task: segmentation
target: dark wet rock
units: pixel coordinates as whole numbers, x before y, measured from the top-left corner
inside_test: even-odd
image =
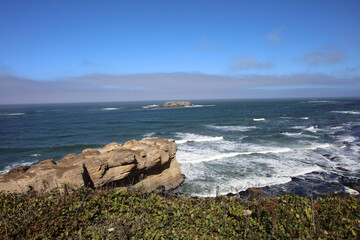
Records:
[[[349,170],[345,168],[341,167],[336,167],[336,169],[346,172],[350,171]]]
[[[348,187],[359,192],[360,192],[360,179],[345,177],[346,176],[342,176],[339,178],[339,182],[343,185]]]
[[[266,194],[265,193],[262,189],[253,187],[252,188],[248,188],[247,190],[239,192],[238,194],[241,198],[256,197],[260,195]]]
[[[321,156],[323,156],[331,161],[334,161],[338,158],[329,154],[324,154]]]

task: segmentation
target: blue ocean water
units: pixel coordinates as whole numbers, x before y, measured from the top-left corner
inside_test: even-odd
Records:
[[[241,191],[251,187],[275,187],[284,193],[297,192],[325,192],[331,190],[348,191],[345,186],[332,183],[360,178],[360,99],[327,99],[316,100],[302,99],[300,100],[221,100],[193,101],[194,107],[174,108],[156,108],[161,102],[134,102],[34,105],[18,105],[0,106],[0,173],[5,173],[11,168],[22,164],[31,165],[49,158],[59,159],[69,153],[79,153],[86,148],[101,148],[108,143],[115,142],[124,143],[129,140],[147,137],[174,138],[178,145],[177,159],[186,178],[185,182],[177,191],[188,195],[199,196],[214,196],[218,185],[221,194]]]

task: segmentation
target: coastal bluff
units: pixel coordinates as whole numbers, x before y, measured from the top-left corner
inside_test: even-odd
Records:
[[[169,101],[171,102],[166,102],[162,104],[159,105],[159,107],[163,108],[180,107],[189,107],[194,105],[190,102],[188,101]]]
[[[143,188],[145,192],[162,191],[168,191],[177,188],[184,180],[183,176],[176,158],[177,147],[175,141],[171,139],[145,138],[139,141],[135,140],[128,141],[123,145],[116,143],[111,143],[105,146],[101,150],[93,149],[84,149],[81,154],[69,154],[65,156],[57,162],[52,159],[45,160],[33,166],[21,166],[13,168],[7,173],[0,176],[0,191],[21,193],[30,190],[34,190],[40,192],[46,192],[56,189],[90,187],[96,189],[117,188],[128,187]]]

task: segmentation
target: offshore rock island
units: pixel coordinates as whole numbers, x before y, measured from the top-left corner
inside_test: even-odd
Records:
[[[133,140],[127,142],[123,145],[114,142],[104,146],[101,150],[93,149],[84,149],[80,155],[74,154],[68,154],[56,163],[51,159],[45,160],[33,166],[20,166],[12,169],[6,174],[0,176],[0,191],[9,192],[25,192],[29,190],[33,190],[41,192],[46,192],[56,189],[61,189],[65,187],[72,188],[90,187],[95,189],[118,188],[132,186],[136,188],[142,188],[145,192],[162,191],[168,191],[177,188],[184,180],[183,176],[176,158],[177,147],[175,141],[171,139],[145,138],[139,141]]]
[[[190,107],[194,105],[189,101],[171,101],[169,102],[165,102],[164,104],[160,104],[159,107],[164,108],[181,107]]]

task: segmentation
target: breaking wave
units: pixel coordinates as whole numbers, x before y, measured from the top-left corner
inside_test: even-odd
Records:
[[[334,113],[349,114],[360,114],[360,111],[332,111],[330,112]]]
[[[205,136],[196,134],[188,133],[176,133],[177,137],[182,138],[178,140],[175,140],[177,144],[183,144],[189,142],[203,142],[216,141],[220,141],[224,139],[224,137],[217,137]]]

